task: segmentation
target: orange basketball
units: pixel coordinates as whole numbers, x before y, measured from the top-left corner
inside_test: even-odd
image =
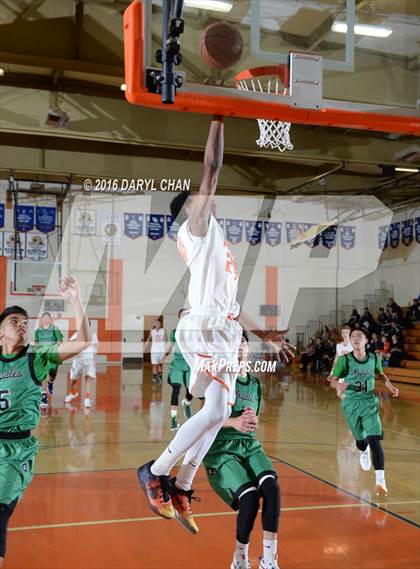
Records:
[[[233,67],[241,58],[243,51],[243,39],[239,31],[233,26],[225,22],[218,22],[209,26],[203,33],[200,40],[200,54],[202,59],[209,67],[217,69],[227,69]]]

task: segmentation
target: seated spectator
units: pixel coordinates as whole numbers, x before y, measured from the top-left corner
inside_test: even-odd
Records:
[[[387,309],[388,307],[391,311],[400,315],[402,314],[402,310],[401,307],[397,304],[393,298],[389,298],[388,300]]]
[[[313,338],[309,338],[308,344],[304,352],[301,353],[300,359],[301,365],[301,369],[306,372],[308,364],[313,361],[313,357],[315,353],[315,342]]]
[[[408,326],[416,322],[420,322],[420,305],[417,299],[415,297],[412,301],[412,302],[407,311],[406,317],[405,321]]]
[[[352,327],[354,327],[357,322],[357,325],[360,321],[360,316],[356,308],[354,308],[350,317],[348,321],[348,324]]]
[[[388,337],[384,335],[381,339],[383,346],[383,347],[380,351],[381,356],[383,361],[387,365],[388,365],[388,361],[390,357],[391,353],[391,342],[390,342]]]
[[[379,314],[378,312],[377,322],[382,329],[383,326],[387,326],[388,322],[388,317],[383,307],[382,307],[380,308],[379,309]]]
[[[391,354],[389,360],[389,367],[401,367],[401,361],[404,357],[403,346],[402,340],[398,338],[396,334],[391,335],[391,351],[390,349]]]
[[[389,326],[389,331],[388,335],[391,337],[394,333],[398,338],[398,339],[402,339],[402,327],[397,324],[397,322],[393,321],[392,321]]]
[[[328,341],[329,341],[331,337],[331,333],[328,327],[329,326],[324,325],[322,328],[321,335],[321,339],[323,344],[326,345]]]
[[[335,340],[331,339],[326,343],[322,363],[324,368],[328,370],[328,371],[331,370],[332,365],[335,359],[336,353],[336,345]]]
[[[369,341],[368,350],[372,353],[380,353],[384,346],[383,343],[378,336],[377,333],[372,333],[371,340]]]
[[[312,371],[317,372],[321,371],[323,358],[325,352],[325,348],[322,342],[321,336],[317,336],[315,340],[315,351],[312,360]]]
[[[360,323],[362,327],[364,327],[367,331],[371,332],[373,327],[374,322],[374,318],[370,312],[368,307],[364,307],[364,312],[362,315],[360,319]]]

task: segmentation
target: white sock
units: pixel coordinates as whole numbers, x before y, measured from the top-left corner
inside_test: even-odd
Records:
[[[172,469],[178,461],[180,457],[180,453],[174,449],[171,443],[162,453],[158,459],[154,462],[151,468],[151,471],[155,476],[168,475]]]
[[[243,544],[238,541],[236,541],[236,545],[235,556],[237,560],[246,561],[248,560],[248,555],[249,543],[245,544]]]
[[[277,553],[277,540],[273,540],[263,539],[263,555],[264,561],[271,562],[269,561],[274,561]]]
[[[191,402],[185,399],[182,401],[182,405],[186,406],[190,406]]]
[[[177,410],[171,410],[171,417],[173,418],[177,416]]]
[[[376,484],[378,484],[385,485],[385,481],[384,470],[376,470],[375,472],[376,480]]]
[[[199,467],[200,463],[198,463],[194,460],[190,460],[188,463],[182,464],[177,475],[176,480],[176,486],[181,489],[187,491],[191,489],[192,481]]]

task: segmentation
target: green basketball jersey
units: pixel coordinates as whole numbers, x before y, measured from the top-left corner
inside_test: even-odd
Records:
[[[251,407],[258,416],[261,404],[263,391],[260,381],[254,376],[247,374],[247,377],[238,377],[236,383],[236,396],[234,405],[232,406],[232,410],[230,418],[234,418],[240,416],[246,407]],[[255,438],[255,433],[242,433],[231,427],[227,427],[220,430],[216,438],[215,443],[222,440],[243,439]]]
[[[336,377],[343,378],[348,386],[346,393],[346,397],[360,396],[364,394],[373,395],[375,387],[375,373],[383,373],[382,363],[380,357],[370,353],[366,354],[365,360],[359,360],[351,353],[344,356],[339,356],[332,375]]]
[[[35,341],[38,343],[55,343],[63,341],[63,335],[59,328],[51,324],[48,328],[44,328],[40,327],[35,332]]]
[[[184,371],[189,371],[189,366],[182,354],[176,341],[175,336],[175,330],[172,330],[169,335],[169,341],[173,344],[174,348],[173,353],[173,358],[170,365],[170,369],[174,369]]]
[[[0,352],[0,431],[15,432],[30,430],[37,426],[40,416],[41,383],[48,375],[49,369],[60,364],[57,344],[49,344],[35,347],[24,346],[18,354],[4,355]]]

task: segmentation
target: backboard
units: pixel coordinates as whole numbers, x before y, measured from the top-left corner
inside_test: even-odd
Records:
[[[177,90],[175,104],[163,105],[160,96],[147,90],[147,69],[162,69],[155,59],[156,50],[162,45],[162,2],[158,0],[136,0],[126,9],[124,17],[126,86],[126,97],[130,103],[169,110],[251,118],[275,119],[301,124],[323,125],[415,134],[420,134],[419,103],[420,50],[417,41],[420,34],[420,3],[403,0],[297,0],[291,1],[267,0],[185,0],[183,14],[185,29],[180,38],[183,61],[175,70],[184,74],[184,84]],[[321,103],[316,109],[306,103],[311,97],[302,97],[292,93],[285,95],[238,92],[235,80],[237,74],[253,67],[289,63],[291,53],[315,55],[322,64]],[[218,21],[226,21],[238,27],[243,37],[245,46],[243,56],[235,68],[224,71],[208,69],[199,56],[200,36],[207,26]],[[305,91],[311,80],[295,74],[293,84],[299,83],[300,91]]]

